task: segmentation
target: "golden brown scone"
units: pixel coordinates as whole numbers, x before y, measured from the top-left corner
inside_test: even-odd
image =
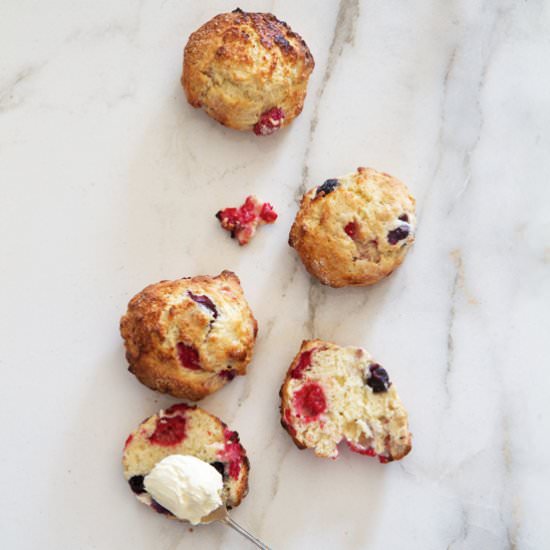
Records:
[[[269,13],[248,13],[236,8],[233,12],[219,14],[192,33],[184,50],[183,72],[181,81],[189,103],[194,107],[202,107],[207,114],[225,126],[243,131],[252,130],[258,135],[267,135],[288,124],[301,113],[306,93],[308,79],[314,67],[314,60],[304,40],[290,29],[288,25]]]
[[[299,352],[292,362],[280,391],[281,401],[281,423],[300,449],[312,448],[317,456],[334,458],[338,457],[338,444],[344,440],[352,451],[369,456],[377,456],[380,462],[384,463],[403,458],[411,449],[411,435],[408,429],[408,415],[384,368],[373,360],[365,349],[353,347],[343,347],[320,340],[303,341]]]
[[[216,277],[200,276],[172,281],[162,281],[147,287],[130,300],[127,312],[121,319],[120,328],[125,344],[129,369],[142,383],[155,390],[197,401],[222,387],[236,375],[244,375],[252,356],[257,330],[257,323],[245,299],[238,277],[230,271],[225,271]]]
[[[146,491],[143,484],[144,478],[158,462],[167,456],[177,454],[194,456],[210,464],[223,475],[223,490],[222,499],[229,508],[238,506],[248,491],[249,462],[245,450],[240,443],[238,433],[230,430],[220,419],[200,408],[183,404],[174,405],[145,420],[127,437],[123,454],[123,473],[131,489],[140,501],[150,506],[159,513],[163,513],[172,518],[177,519],[170,512],[156,503]]]
[[[303,196],[300,207],[290,232],[289,245],[296,249],[309,273],[325,284],[335,287],[372,285],[392,273],[402,262],[410,245],[414,242],[415,219],[415,201],[404,184],[388,174],[369,168],[359,167],[357,172],[335,179],[326,180],[323,184],[310,190]]]

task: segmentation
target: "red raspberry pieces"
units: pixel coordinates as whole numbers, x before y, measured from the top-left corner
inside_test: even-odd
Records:
[[[344,230],[349,237],[353,239],[356,235],[357,231],[357,223],[354,221],[350,221],[344,228]]]
[[[303,376],[303,372],[311,365],[312,359],[312,355],[315,350],[316,349],[312,349],[304,352],[301,354],[297,365],[290,373],[291,377],[295,379],[301,379]]]
[[[375,451],[372,447],[366,448],[357,445],[347,440],[346,442],[349,448],[354,452],[359,454],[368,456],[373,457],[377,457],[380,463],[385,464],[393,461],[393,457],[382,455],[377,455]]]
[[[274,210],[271,204],[267,203],[264,203],[260,212],[260,218],[266,223],[272,223],[276,220],[278,216],[276,212]]]
[[[357,445],[349,441],[345,441],[350,449],[354,452],[363,455],[373,457],[377,456],[375,451],[372,447],[366,448]]]
[[[284,412],[284,419],[282,422],[283,427],[288,431],[291,435],[296,436],[296,430],[292,425],[292,420],[291,413],[290,409],[286,409]]]
[[[173,446],[178,444],[186,438],[186,418],[182,415],[168,417],[164,416],[157,421],[157,425],[154,432],[149,438],[151,443],[162,446]]]
[[[192,370],[203,370],[200,364],[199,357],[197,350],[193,347],[185,344],[181,342],[176,344],[176,349],[179,361],[185,367]]]
[[[278,107],[273,107],[273,108],[263,113],[257,123],[254,125],[253,130],[256,135],[263,136],[270,135],[281,128],[283,120],[285,116],[282,109]]]
[[[228,472],[230,477],[234,479],[238,479],[241,470],[242,450],[239,440],[238,433],[225,428],[224,433],[225,442],[224,449],[220,452],[220,456],[224,461],[228,462]]]
[[[268,203],[262,203],[254,196],[248,196],[243,204],[238,208],[226,208],[217,212],[216,216],[224,229],[230,232],[232,238],[236,238],[241,246],[248,243],[254,235],[259,225],[274,223],[277,218],[277,214],[274,210],[272,205]]]
[[[316,419],[319,415],[325,411],[327,407],[325,395],[320,385],[316,383],[307,383],[299,390],[294,395],[294,405],[298,413],[304,416],[306,421],[311,421]]]

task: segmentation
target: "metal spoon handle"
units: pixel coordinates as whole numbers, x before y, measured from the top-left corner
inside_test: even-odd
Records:
[[[227,516],[221,520],[221,522],[235,530],[254,544],[259,548],[265,550],[270,550],[268,546],[263,543],[258,539],[251,534],[242,527],[230,517]]]

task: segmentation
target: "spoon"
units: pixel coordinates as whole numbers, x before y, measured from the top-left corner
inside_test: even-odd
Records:
[[[217,521],[232,528],[259,548],[265,550],[271,550],[268,546],[247,531],[231,518],[225,505],[224,504],[200,520],[202,524],[209,524]]]

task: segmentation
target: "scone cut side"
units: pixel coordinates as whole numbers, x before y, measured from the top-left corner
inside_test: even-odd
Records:
[[[159,412],[146,419],[128,437],[124,446],[122,462],[124,476],[131,490],[140,501],[160,513],[176,519],[170,512],[155,502],[145,489],[143,484],[144,478],[162,458],[175,454],[191,455],[210,464],[219,471],[223,478],[223,487],[222,500],[230,508],[238,506],[248,491],[248,478],[250,467],[246,452],[240,442],[238,433],[229,429],[219,418],[198,407],[180,403]]]
[[[344,347],[320,340],[308,340],[303,342],[300,350],[292,362],[280,391],[281,403],[281,424],[299,448],[311,448],[318,457],[335,458],[339,455],[338,445],[344,441],[352,451],[368,456],[378,457],[379,461],[384,463],[403,458],[411,451],[411,435],[408,428],[408,415],[385,369],[373,360],[365,349],[354,347]]]

